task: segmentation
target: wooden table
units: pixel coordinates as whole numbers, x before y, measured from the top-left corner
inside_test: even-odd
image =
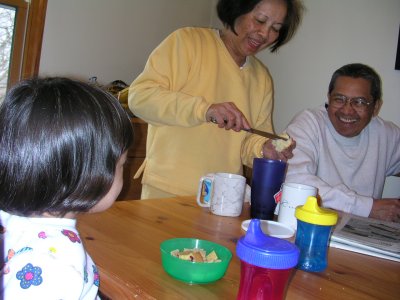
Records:
[[[83,215],[78,218],[78,227],[82,238],[88,251],[98,266],[100,271],[102,292],[114,299],[235,299],[238,291],[240,276],[240,261],[237,257],[235,249],[238,238],[245,234],[241,229],[241,221],[249,218],[249,206],[245,207],[240,217],[222,217],[211,214],[208,209],[199,207],[193,197],[177,197],[179,198],[116,202],[112,208],[103,213]],[[289,284],[286,299],[396,299],[400,299],[400,263],[337,249],[329,248],[329,261],[327,270],[320,273],[312,273],[296,270]],[[203,285],[189,285],[171,278],[162,268],[159,246],[162,241],[178,237],[193,237],[217,242],[232,250],[233,258],[224,277],[215,283]]]

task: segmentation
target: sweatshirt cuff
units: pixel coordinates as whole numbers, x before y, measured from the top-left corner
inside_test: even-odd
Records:
[[[199,102],[196,109],[195,110],[197,119],[201,122],[205,122],[206,120],[206,114],[209,108],[212,104],[205,101],[201,98],[202,101],[199,101]]]
[[[373,203],[373,198],[369,197],[361,196],[357,196],[355,204],[354,209],[352,213],[356,215],[364,217],[368,217],[369,216],[372,209]]]

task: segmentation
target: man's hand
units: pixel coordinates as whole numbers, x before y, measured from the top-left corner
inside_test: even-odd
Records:
[[[265,158],[279,160],[287,161],[289,159],[293,157],[293,151],[296,146],[296,143],[293,139],[291,144],[286,148],[280,152],[277,151],[272,143],[272,139],[268,139],[265,143],[263,147],[263,154]]]
[[[373,205],[369,217],[386,221],[388,221],[400,223],[400,199],[396,199],[386,198],[384,199],[374,199]]]

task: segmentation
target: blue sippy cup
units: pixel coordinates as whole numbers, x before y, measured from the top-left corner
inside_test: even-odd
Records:
[[[338,217],[337,213],[332,210],[319,207],[316,197],[309,196],[304,206],[300,206],[296,208],[295,213],[297,220],[297,229],[295,243],[301,251],[297,268],[305,271],[318,272],[325,270],[327,266],[327,253],[330,235],[332,228],[337,222]]]

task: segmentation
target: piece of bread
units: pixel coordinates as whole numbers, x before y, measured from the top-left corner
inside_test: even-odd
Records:
[[[274,146],[276,151],[281,152],[285,149],[290,146],[293,140],[292,139],[287,133],[283,133],[279,135],[279,136],[287,138],[287,140],[286,141],[281,139],[277,139],[272,141],[273,146]]]
[[[206,257],[206,261],[209,262],[214,262],[218,261],[218,257],[214,250],[213,251],[209,253]]]

